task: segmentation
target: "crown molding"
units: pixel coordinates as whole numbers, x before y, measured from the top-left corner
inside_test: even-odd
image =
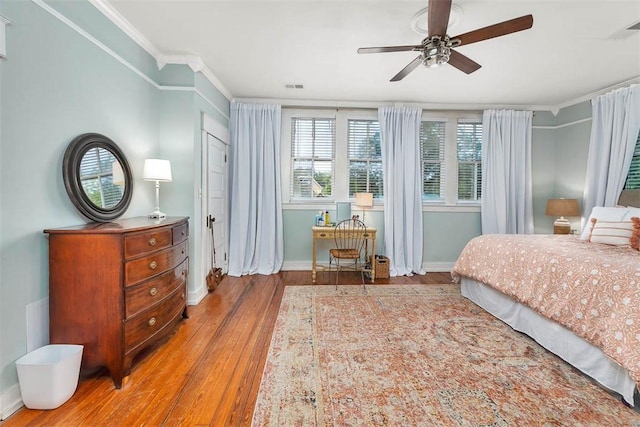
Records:
[[[233,97],[231,93],[224,85],[206,65],[200,56],[194,55],[172,55],[163,53],[144,36],[110,4],[108,0],[87,0],[101,12],[129,37],[140,46],[155,59],[159,69],[161,69],[167,64],[173,64],[188,65],[195,72],[201,72],[214,87],[218,90],[230,101]]]
[[[640,84],[640,76],[638,76],[628,80],[603,88],[597,91],[593,92],[572,100],[559,104],[555,107],[558,111],[563,108],[578,104],[582,102],[589,101],[596,97],[617,89],[628,86],[632,84]]]
[[[195,72],[201,72],[230,102],[233,98],[233,96],[224,85],[206,65],[200,56],[196,55],[159,54],[156,58],[160,70],[167,64],[186,64]]]
[[[401,106],[422,108],[423,110],[440,111],[446,111],[450,110],[459,111],[482,111],[488,109],[508,109],[538,111],[552,111],[556,107],[544,105],[531,105],[463,104],[400,102],[394,101],[338,101],[303,99],[290,99],[250,98],[244,98],[240,97],[231,99],[236,102],[277,103],[284,107],[297,108],[329,108],[338,109],[342,108],[367,109],[376,109],[382,106]]]
[[[148,53],[156,59],[160,53],[158,49],[145,37],[127,20],[118,12],[105,0],[88,0],[88,1],[124,32],[128,36]]]

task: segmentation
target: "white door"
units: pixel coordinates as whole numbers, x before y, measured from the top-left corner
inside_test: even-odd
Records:
[[[209,250],[204,253],[209,254],[206,271],[211,264],[211,226],[213,229],[213,240],[215,243],[216,267],[221,267],[225,273],[227,272],[226,237],[227,224],[226,211],[226,199],[227,193],[226,177],[227,151],[226,144],[211,134],[207,133],[207,169],[206,201],[207,209],[207,216],[205,220],[208,227],[207,230],[209,234],[208,245]]]

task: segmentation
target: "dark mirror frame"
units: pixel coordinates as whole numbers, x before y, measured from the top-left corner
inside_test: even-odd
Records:
[[[77,136],[68,146],[63,157],[62,171],[65,188],[73,204],[78,211],[92,221],[101,222],[109,222],[123,215],[130,203],[133,191],[133,181],[130,167],[123,153],[115,143],[104,135],[93,133],[87,133]],[[110,151],[122,167],[125,182],[123,196],[119,203],[110,208],[103,208],[95,205],[89,198],[83,188],[80,178],[80,166],[84,155],[92,148],[100,148]]]

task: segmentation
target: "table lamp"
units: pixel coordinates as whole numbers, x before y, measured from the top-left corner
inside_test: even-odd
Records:
[[[373,193],[355,193],[355,205],[363,209],[363,218],[362,222],[365,223],[365,209],[373,206]]]
[[[147,181],[155,181],[156,197],[156,206],[154,211],[148,215],[149,218],[154,219],[161,219],[166,218],[166,214],[161,212],[159,206],[159,182],[168,182],[172,181],[171,166],[169,160],[153,159],[146,159],[144,164],[143,173],[143,179]]]
[[[559,198],[557,199],[548,199],[545,212],[545,215],[550,216],[558,217],[554,223],[554,234],[569,234],[571,230],[571,226],[569,222],[565,217],[580,216],[580,211],[577,199],[569,199]]]

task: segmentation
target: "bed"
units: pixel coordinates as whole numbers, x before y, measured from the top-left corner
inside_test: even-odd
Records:
[[[614,208],[594,208],[582,235],[483,235],[471,240],[464,248],[452,272],[454,279],[460,282],[463,295],[516,330],[527,334],[543,346],[611,390],[620,394],[626,403],[633,406],[640,405],[637,389],[640,382],[640,253],[637,249],[640,237],[640,218],[640,209],[631,206],[640,206],[638,191],[624,194],[619,201],[625,205]],[[597,233],[606,229],[605,237]]]

